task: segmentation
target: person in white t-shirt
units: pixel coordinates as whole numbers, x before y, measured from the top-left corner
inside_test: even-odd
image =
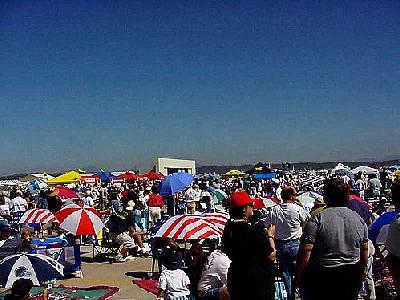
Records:
[[[185,195],[185,200],[187,212],[187,214],[195,214],[197,206],[197,204],[200,198],[200,193],[193,188],[195,187],[188,187],[190,188],[186,190]]]
[[[91,196],[90,192],[86,191],[88,192],[85,192],[85,197],[84,195],[83,201],[84,205],[92,207],[94,206],[94,200]]]
[[[227,285],[227,277],[228,271],[231,261],[226,254],[221,251],[222,250],[217,249],[210,253],[203,267],[202,274],[197,287],[198,292],[198,296],[200,300],[210,300],[229,299],[229,295],[226,287]]]
[[[306,223],[309,217],[309,215],[302,207],[295,203],[297,194],[295,188],[290,186],[282,187],[281,196],[283,203],[272,207],[271,211],[266,216],[264,222],[265,226],[271,224],[275,225],[276,230],[275,237],[275,242],[277,249],[277,256],[283,275],[283,279],[288,295],[288,300],[294,300],[295,296],[294,291],[294,285],[293,278],[295,270],[295,265],[300,244],[300,238],[302,235],[302,228]]]
[[[14,213],[27,211],[28,205],[27,201],[23,198],[21,197],[22,193],[19,191],[16,192],[16,197],[12,199],[11,198],[11,202],[10,211]]]
[[[175,251],[171,249],[166,249],[162,254],[161,260],[166,269],[162,271],[158,283],[158,289],[157,300],[163,299],[167,300],[184,299],[190,299],[190,279],[183,270],[179,269],[182,265],[183,258],[181,252]]]

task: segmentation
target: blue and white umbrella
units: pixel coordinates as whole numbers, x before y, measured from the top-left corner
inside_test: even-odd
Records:
[[[400,213],[399,211],[390,211],[392,212],[387,212],[383,214],[374,221],[371,225],[369,231],[369,238],[373,243],[378,244],[384,244],[386,241],[390,224]]]
[[[191,184],[193,183],[194,179],[192,175],[188,173],[182,172],[177,172],[179,173],[174,173],[166,177],[161,181],[160,186],[160,195],[165,196],[170,196],[174,195],[179,192],[182,191]]]
[[[62,265],[50,257],[38,254],[15,254],[17,255],[8,256],[0,262],[0,285],[9,289],[15,281],[21,278],[30,279],[33,283],[33,284],[38,286],[42,283],[63,276],[63,265]]]

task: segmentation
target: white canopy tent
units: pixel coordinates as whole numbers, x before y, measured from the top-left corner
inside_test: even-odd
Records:
[[[360,166],[352,170],[353,175],[354,174],[358,174],[357,173],[361,172],[368,175],[373,174],[379,175],[379,170],[376,169],[368,166]]]

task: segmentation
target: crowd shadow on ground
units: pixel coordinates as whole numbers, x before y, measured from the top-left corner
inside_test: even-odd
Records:
[[[131,277],[135,279],[136,278],[144,279],[148,280],[149,279],[158,279],[159,277],[159,273],[155,272],[137,271],[131,271],[125,273],[126,276]]]

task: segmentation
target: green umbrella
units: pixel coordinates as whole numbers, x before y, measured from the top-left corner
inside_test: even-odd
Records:
[[[224,199],[228,198],[227,194],[223,191],[219,189],[216,189],[215,192],[215,196],[218,201],[218,203],[222,202]]]

